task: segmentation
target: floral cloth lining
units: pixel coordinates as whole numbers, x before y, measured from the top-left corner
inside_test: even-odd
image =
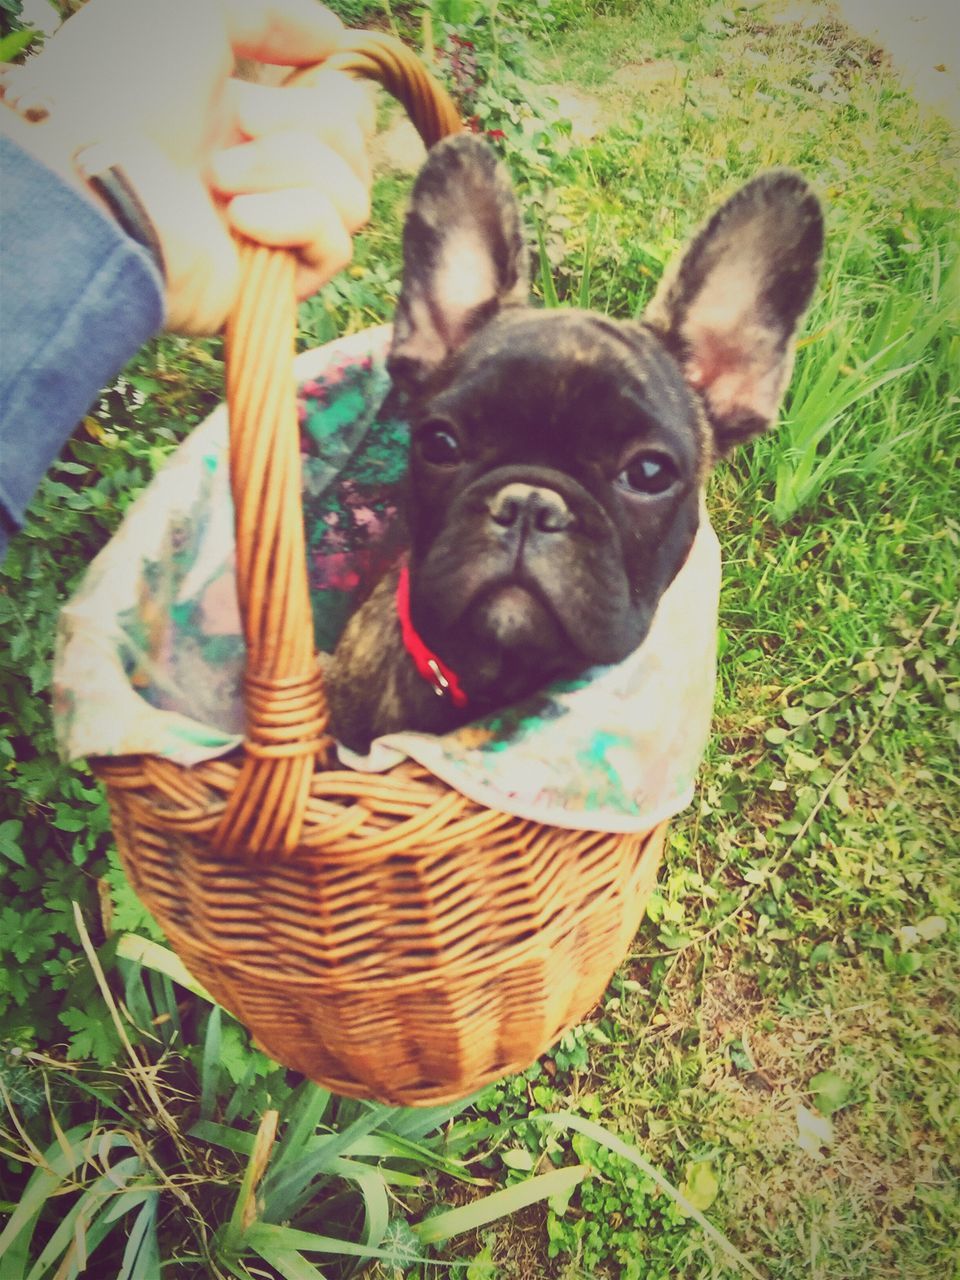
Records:
[[[226,410],[222,406],[188,437],[133,506],[115,536],[92,564],[80,588],[61,613],[54,678],[56,728],[62,756],[157,754],[188,765],[229,752],[243,740],[242,675],[245,655],[234,580],[233,507],[229,487]],[[346,764],[380,770],[409,755],[462,793],[495,808],[563,827],[619,831],[646,830],[688,805],[709,729],[714,687],[716,622],[720,575],[719,547],[705,513],[688,560],[663,598],[645,643],[625,661],[549,687],[521,703],[442,736],[402,732],[379,740],[363,760],[341,749]],[[330,652],[352,608],[397,557],[403,545],[402,500],[408,430],[384,405],[390,383],[384,364],[391,330],[385,325],[304,354],[297,359],[309,576],[318,648]]]

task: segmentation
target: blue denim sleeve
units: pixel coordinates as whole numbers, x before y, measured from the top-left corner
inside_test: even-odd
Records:
[[[25,510],[43,475],[95,397],[145,341],[161,328],[163,317],[162,281],[150,257],[89,201],[6,137],[0,137],[0,560],[5,553],[7,536],[22,524]]]

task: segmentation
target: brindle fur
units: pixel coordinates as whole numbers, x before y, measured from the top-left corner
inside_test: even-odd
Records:
[[[404,236],[404,276],[389,362],[395,393],[411,424],[408,517],[412,617],[425,643],[458,673],[471,702],[464,712],[436,696],[403,649],[395,609],[396,572],[389,575],[351,619],[332,659],[327,682],[333,730],[344,744],[363,751],[374,736],[404,728],[440,732],[593,664],[620,661],[643,641],[662,593],[683,564],[696,532],[702,487],[717,458],[773,422],[792,367],[794,334],[815,286],[824,231],[819,204],[802,178],[781,170],[759,176],[727,201],[696,235],[639,322],[622,322],[581,310],[538,311],[526,305],[527,259],[517,204],[503,168],[480,139],[463,135],[434,147],[416,184]],[[623,479],[638,453],[668,461],[672,483],[665,493],[636,493]],[[455,465],[438,464],[421,443],[438,427],[454,436],[461,450]]]

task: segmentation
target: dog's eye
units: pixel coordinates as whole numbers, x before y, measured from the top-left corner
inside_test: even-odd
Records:
[[[417,434],[417,444],[421,457],[429,464],[440,466],[456,465],[461,459],[461,449],[457,437],[447,425],[439,423],[430,424],[428,423]]]
[[[670,488],[676,480],[678,474],[676,464],[667,454],[650,451],[646,451],[633,456],[618,476],[618,482],[625,488],[632,492],[651,495],[661,494]]]

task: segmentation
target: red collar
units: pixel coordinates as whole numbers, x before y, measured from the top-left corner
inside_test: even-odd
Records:
[[[454,706],[461,708],[468,706],[468,699],[456,674],[436,655],[426,645],[414,628],[410,613],[410,591],[408,566],[405,561],[400,569],[396,597],[397,612],[404,646],[412,659],[420,676],[430,684],[438,696],[450,698]]]

